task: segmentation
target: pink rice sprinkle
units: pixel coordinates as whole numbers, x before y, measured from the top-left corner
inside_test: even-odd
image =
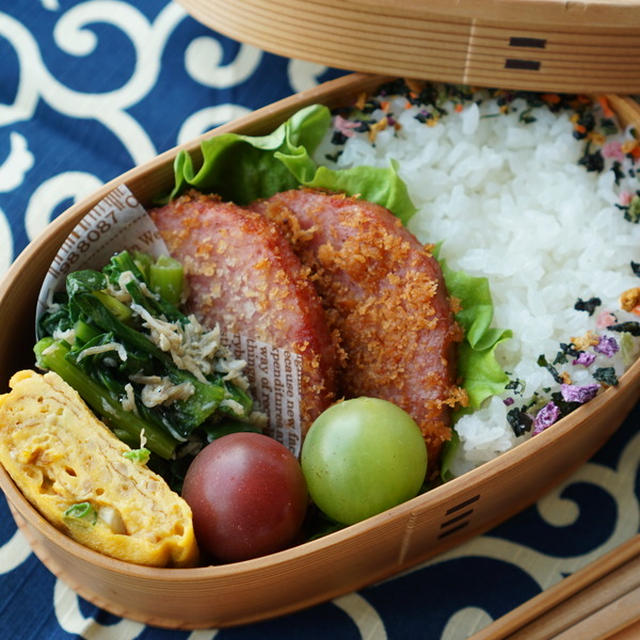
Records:
[[[598,315],[596,319],[596,326],[599,328],[605,328],[617,322],[617,318],[614,314],[607,310],[602,310]]]
[[[628,206],[631,202],[634,196],[634,194],[628,191],[622,191],[620,194],[620,204],[623,206]]]
[[[353,129],[358,127],[358,123],[353,121],[348,120],[337,114],[334,119],[334,128],[345,136],[348,137],[353,137],[354,133]]]
[[[617,141],[611,141],[604,144],[602,148],[602,155],[606,158],[612,158],[621,162],[624,161],[625,155],[622,149],[621,142]]]

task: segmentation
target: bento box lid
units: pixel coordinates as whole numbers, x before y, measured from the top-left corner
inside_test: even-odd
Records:
[[[558,0],[436,0],[245,0],[238,2],[219,0],[178,0],[191,15],[217,32],[276,54],[348,70],[456,83],[539,91],[640,93],[640,0],[584,0],[575,2]]]

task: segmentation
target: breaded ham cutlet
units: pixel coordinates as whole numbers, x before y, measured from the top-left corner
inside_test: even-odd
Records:
[[[431,469],[436,468],[442,444],[451,438],[450,417],[451,407],[466,400],[466,393],[456,385],[456,345],[464,335],[455,321],[440,267],[428,248],[422,246],[391,212],[380,206],[353,197],[307,189],[286,191],[252,204],[251,208],[278,224],[287,236],[303,264],[311,267],[314,283],[325,304],[331,325],[339,331],[347,359],[346,366],[342,372],[340,392],[347,397],[370,396],[386,399],[405,409],[419,424],[427,446]]]
[[[218,323],[224,332],[246,336],[301,355],[301,420],[303,435],[317,416],[335,400],[335,387],[337,349],[334,337],[329,331],[321,301],[309,279],[309,267],[304,267],[277,226],[260,215],[218,198],[190,191],[165,206],[149,211],[171,254],[183,264],[189,289],[187,308],[209,327]]]

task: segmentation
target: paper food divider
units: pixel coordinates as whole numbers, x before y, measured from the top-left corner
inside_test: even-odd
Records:
[[[76,225],[58,251],[45,277],[38,297],[36,323],[51,301],[54,292],[64,290],[66,277],[70,272],[82,269],[102,269],[115,253],[124,250],[146,252],[155,258],[169,253],[158,229],[144,208],[125,185],[120,185],[106,196]],[[223,341],[235,358],[245,360],[247,364],[244,371],[249,381],[256,408],[267,415],[268,423],[265,432],[289,448],[295,456],[299,455],[301,444],[300,399],[301,355],[257,340],[252,337],[226,334],[221,326]]]

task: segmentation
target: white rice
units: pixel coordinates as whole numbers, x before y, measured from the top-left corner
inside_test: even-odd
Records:
[[[555,384],[549,372],[535,362],[542,353],[552,362],[561,344],[596,328],[597,315],[605,309],[614,312],[618,320],[639,320],[638,316],[620,311],[618,299],[621,292],[640,285],[630,266],[631,261],[640,262],[640,225],[626,220],[618,207],[624,192],[636,194],[640,188],[639,176],[628,175],[616,186],[610,160],[601,174],[577,164],[585,149],[585,141],[574,138],[570,111],[553,113],[546,107],[534,107],[530,113],[536,122],[524,123],[518,118],[527,105],[521,97],[514,101],[509,112],[501,115],[497,102],[487,94],[475,94],[482,97],[480,105],[469,101],[459,113],[451,101],[440,105],[448,112],[432,127],[415,119],[421,107],[406,108],[405,97],[392,98],[389,110],[399,125],[379,132],[373,145],[365,132],[348,138],[336,163],[327,161],[326,154],[336,154],[330,133],[316,153],[317,162],[340,168],[362,165],[388,167],[390,157],[399,162],[399,171],[418,210],[408,225],[421,242],[442,243],[440,255],[452,269],[488,278],[495,307],[494,326],[513,330],[514,337],[498,346],[497,358],[510,377],[524,382],[525,391],[514,399],[519,404]],[[517,438],[507,420],[509,391],[486,401],[480,410],[457,421],[456,428],[462,442],[452,469],[457,475],[486,461],[531,435],[531,431]],[[614,366],[619,376],[625,370],[621,352],[612,357],[600,356],[593,366]],[[602,302],[593,315],[573,309],[578,298],[586,300],[598,296]],[[569,365],[574,385],[593,382],[588,369]],[[631,132],[621,132],[619,139],[631,139]],[[377,120],[386,114],[377,110],[371,116]],[[637,339],[632,340],[634,353],[638,351]]]

